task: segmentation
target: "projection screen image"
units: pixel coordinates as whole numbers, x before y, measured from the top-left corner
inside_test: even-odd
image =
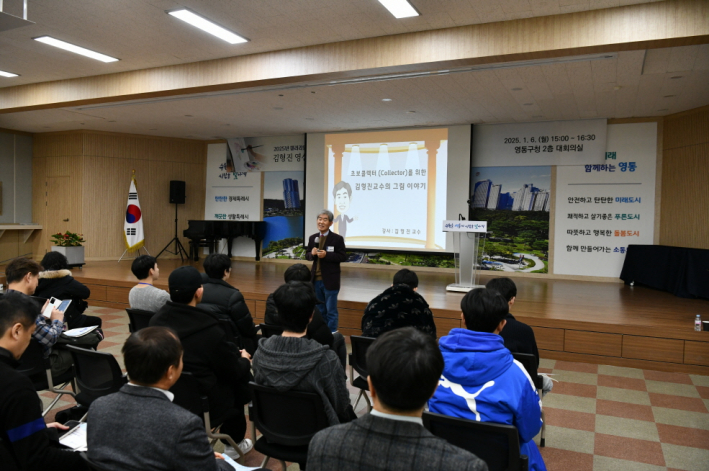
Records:
[[[399,249],[429,251],[445,251],[446,236],[441,230],[446,214],[446,190],[448,147],[448,128],[332,134],[325,134],[325,206],[335,214],[334,231],[344,237],[348,249],[361,248]]]

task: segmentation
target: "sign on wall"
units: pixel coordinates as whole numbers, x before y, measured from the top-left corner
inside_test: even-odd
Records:
[[[593,119],[595,120],[552,121],[533,123],[478,125],[473,126],[473,165],[477,167],[573,165],[586,164],[599,164],[603,163],[606,147],[606,135],[607,123],[606,119]]]
[[[554,252],[554,274],[614,277],[619,277],[628,244],[653,244],[654,228],[657,132],[656,122],[627,124],[609,125],[607,149],[603,163],[561,167],[557,169]]]

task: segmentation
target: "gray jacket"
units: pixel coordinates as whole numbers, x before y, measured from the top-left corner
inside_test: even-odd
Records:
[[[195,470],[214,471],[226,471],[234,469],[223,460],[216,460],[207,438],[204,426],[200,418],[179,406],[172,404],[165,394],[152,388],[124,385],[118,392],[95,400],[90,407],[87,421],[88,457],[105,469],[111,471],[163,471],[191,471]]]
[[[324,346],[312,339],[275,336],[259,340],[259,347],[254,356],[252,364],[256,384],[274,387],[280,391],[288,391],[292,390],[318,393],[322,398],[330,425],[335,425],[348,418],[346,410],[350,403],[349,394],[346,384],[346,376],[337,356],[328,346]]]
[[[309,446],[307,462],[307,471],[328,471],[332,470],[345,471],[443,471],[453,470],[468,471],[487,471],[487,465],[473,454],[450,444],[445,440],[435,436],[419,424],[389,419],[366,414],[355,421],[322,430],[314,436]]]

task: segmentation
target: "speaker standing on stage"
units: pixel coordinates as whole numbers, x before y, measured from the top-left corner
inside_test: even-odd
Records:
[[[346,260],[346,249],[343,237],[329,230],[333,223],[334,215],[328,210],[322,210],[317,217],[317,226],[319,232],[310,236],[306,250],[306,259],[314,262],[311,270],[314,287],[319,302],[318,306],[324,318],[332,332],[336,332],[338,327],[337,297],[340,289],[340,263]]]

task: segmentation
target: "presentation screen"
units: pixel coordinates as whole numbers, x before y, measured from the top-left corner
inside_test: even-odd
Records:
[[[442,221],[449,218],[457,219],[457,214],[448,214],[459,209],[466,214],[467,175],[455,187],[464,188],[454,199],[462,201],[462,207],[451,207],[449,160],[451,148],[449,127],[429,128],[308,135],[307,147],[306,200],[306,233],[310,232],[309,219],[322,209],[329,209],[335,216],[333,230],[344,237],[348,249],[373,249],[435,252],[450,250],[452,245],[446,243],[447,236],[442,230]],[[455,134],[458,138],[456,159],[469,167],[470,126],[463,126]]]

